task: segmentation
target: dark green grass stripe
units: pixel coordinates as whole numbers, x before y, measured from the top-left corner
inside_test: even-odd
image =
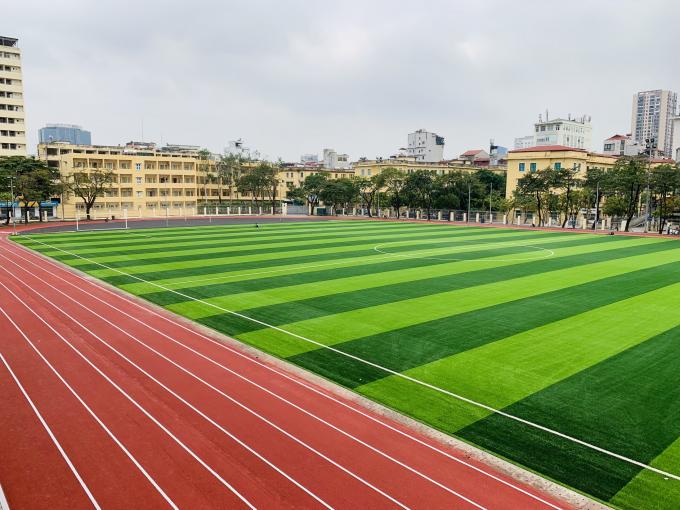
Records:
[[[350,232],[355,230],[368,229],[383,230],[402,229],[419,230],[429,228],[433,231],[440,231],[444,229],[460,231],[462,227],[443,225],[426,225],[395,223],[391,224],[381,224],[374,222],[363,222],[355,224],[351,222],[345,222],[332,228],[326,223],[323,227],[309,228],[312,224],[295,224],[295,229],[284,222],[283,226],[267,224],[257,231],[252,226],[228,225],[217,227],[204,227],[168,229],[151,229],[120,231],[115,233],[89,232],[74,234],[49,234],[50,244],[61,245],[71,245],[75,243],[92,249],[99,248],[105,249],[123,240],[133,244],[144,244],[149,242],[149,236],[157,240],[173,239],[177,242],[194,239],[199,240],[230,237],[247,239],[253,237],[294,235],[299,233]],[[473,229],[479,232],[483,229]],[[22,235],[19,240],[26,238]],[[320,222],[312,225],[320,225]]]
[[[680,436],[680,327],[676,327],[530,396],[504,409],[508,413],[557,430],[638,461],[649,463]],[[459,431],[459,436],[604,500],[609,500],[639,472],[640,468],[499,416],[492,415]],[[595,342],[597,332],[593,332]]]
[[[431,232],[408,229],[388,230],[374,229],[370,230],[356,230],[340,235],[336,233],[330,233],[319,235],[294,236],[284,235],[273,237],[245,239],[241,237],[237,238],[216,237],[212,243],[204,240],[190,239],[181,242],[190,244],[177,245],[175,240],[170,240],[163,242],[155,240],[151,242],[147,239],[143,248],[135,249],[129,249],[130,243],[122,242],[116,245],[107,246],[105,250],[100,249],[94,250],[78,248],[77,254],[94,259],[115,255],[128,256],[161,254],[170,248],[173,254],[212,249],[219,250],[227,248],[249,246],[254,250],[260,247],[276,249],[278,244],[296,242],[300,246],[321,247],[333,245],[332,241],[344,240],[348,241],[360,237],[367,238],[373,235],[377,237],[388,234],[392,236],[401,235],[424,237],[433,237]],[[457,231],[445,234],[447,238],[465,238],[479,235],[478,232]],[[499,238],[513,237],[509,232]],[[159,256],[158,260],[166,260]],[[281,250],[290,248],[282,247]]]
[[[365,247],[363,251],[376,255],[383,255],[373,249],[374,245],[396,242],[424,240],[417,249],[424,249],[446,247],[445,243],[439,242],[425,243],[433,236],[427,232],[422,234],[404,235],[393,236],[388,234],[376,236],[370,239],[356,239],[352,240],[342,239],[335,242],[318,245],[312,243],[305,245],[266,247],[242,250],[219,250],[210,253],[194,254],[190,253],[178,255],[154,258],[154,257],[106,262],[107,266],[120,269],[129,267],[150,266],[161,264],[180,264],[186,262],[194,262],[199,259],[207,263],[211,260],[232,257],[244,257],[255,255],[281,254],[282,258],[289,252],[302,252],[321,249],[330,251],[334,248],[342,248],[350,246]],[[80,270],[87,271],[95,270],[101,268],[95,263],[78,263],[77,266]],[[519,240],[536,240],[530,235],[514,236],[497,242],[513,242]],[[404,252],[413,250],[413,246],[398,246],[390,249],[390,253]],[[490,244],[491,240],[477,240],[472,239],[465,245],[482,244]],[[469,252],[473,255],[461,254],[461,258],[479,258],[485,254]],[[68,255],[54,256],[62,262],[68,262],[74,256]],[[456,243],[453,238],[450,243]]]
[[[266,317],[278,323],[283,316],[289,322],[323,316],[375,305],[462,288],[540,272],[542,261],[529,261],[516,264],[526,269],[517,269],[517,276],[505,266],[486,269],[471,266],[469,272],[436,277],[336,294],[319,298],[295,300],[279,305],[249,309],[244,313],[251,313],[257,317]],[[284,276],[183,288],[182,293],[194,298],[203,299],[232,294],[283,287],[287,283],[292,285],[371,274],[402,269],[439,265],[456,261],[437,259],[406,258],[394,260],[380,260],[373,263]],[[190,300],[180,295],[166,291],[141,294],[144,298],[164,306]],[[607,237],[570,239],[551,246],[563,248],[611,242]],[[504,254],[502,250],[466,251],[466,258],[475,259]],[[513,247],[513,253],[528,253],[529,250]],[[564,257],[559,259],[567,261],[574,257]],[[615,249],[607,253],[616,253]]]
[[[659,288],[680,281],[680,264],[675,262],[603,279],[473,311],[415,325],[334,345],[334,348],[400,372],[413,368],[526,331]],[[292,357],[291,361],[332,379],[348,387],[354,387],[387,377],[388,373],[326,349],[318,349]],[[213,327],[226,317],[220,315],[216,321],[209,317],[202,322]],[[253,316],[252,312],[244,311],[246,315]]]
[[[370,228],[361,228],[337,230],[308,230],[295,232],[254,230],[237,234],[232,232],[217,232],[211,235],[180,236],[176,235],[168,236],[153,235],[145,238],[128,234],[122,234],[118,238],[107,243],[94,245],[80,242],[79,238],[66,243],[49,243],[57,245],[78,245],[80,254],[98,253],[103,250],[116,250],[130,248],[124,253],[133,255],[161,251],[169,246],[174,248],[178,246],[209,247],[213,244],[230,243],[236,245],[249,245],[255,243],[261,244],[267,242],[273,243],[288,240],[313,240],[338,237],[367,235],[378,232],[415,232],[416,230],[407,228],[389,229],[381,229],[374,226]]]

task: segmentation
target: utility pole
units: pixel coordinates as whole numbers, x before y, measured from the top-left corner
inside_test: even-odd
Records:
[[[648,156],[648,166],[646,178],[646,195],[645,224],[644,231],[645,233],[649,232],[650,223],[651,219],[651,203],[650,180],[651,169],[652,159],[653,152],[657,147],[656,139],[653,137],[645,139]]]
[[[8,211],[8,215],[11,210],[13,229],[13,235],[17,235],[16,226],[16,222],[15,215],[16,211],[14,206],[14,202],[15,198],[14,193],[13,182],[15,177],[9,175],[8,179],[10,180],[11,205]]]
[[[468,225],[470,221],[471,205],[471,179],[469,175],[468,176],[468,205],[467,221]]]

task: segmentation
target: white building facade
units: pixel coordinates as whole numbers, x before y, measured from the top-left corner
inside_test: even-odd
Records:
[[[589,117],[585,116],[575,119],[570,116],[566,119],[559,118],[550,120],[546,117],[545,121],[539,115],[539,122],[534,125],[534,146],[562,146],[587,150],[591,150],[592,140],[592,128]]]
[[[673,117],[672,123],[673,135],[674,133],[671,152],[671,156],[675,161],[680,163],[680,115]]]
[[[323,149],[323,166],[328,169],[349,169],[350,167],[349,155],[344,153],[340,154],[335,150],[326,148],[328,149]]]
[[[423,129],[420,129],[412,133],[408,134],[408,138],[407,155],[415,158],[416,161],[425,162],[439,162],[443,160],[444,138],[432,132],[429,132]]]
[[[0,156],[27,155],[26,134],[21,56],[17,38],[0,36]]]
[[[637,156],[645,149],[640,143],[633,139],[632,134],[622,135],[617,134],[607,139],[603,143],[603,154],[610,156]]]
[[[673,124],[672,120],[676,114],[677,108],[677,93],[667,90],[650,90],[636,93],[633,97],[631,124],[631,135],[642,145],[646,145],[647,139],[654,139],[660,154],[666,157],[673,157]]]
[[[518,137],[514,139],[514,149],[522,149],[532,147],[535,145],[535,139],[534,135],[529,135],[522,137]]]

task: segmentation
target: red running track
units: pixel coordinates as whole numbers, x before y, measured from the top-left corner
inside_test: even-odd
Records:
[[[0,237],[0,426],[0,481],[11,509],[138,508],[534,508],[567,508],[564,503],[468,457],[463,453],[364,407],[275,364],[263,361],[249,351],[217,340],[184,321],[103,286]]]

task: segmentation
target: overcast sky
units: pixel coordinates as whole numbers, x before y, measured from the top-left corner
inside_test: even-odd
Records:
[[[548,109],[551,116],[592,115],[594,149],[601,150],[602,140],[612,134],[629,132],[632,93],[657,87],[680,91],[680,2],[639,0],[504,1],[252,0],[192,1],[62,0],[56,2],[24,0],[3,3],[0,35],[19,37],[23,58],[29,146],[34,153],[38,128],[49,122],[80,124],[91,131],[95,144],[118,144],[143,137],[145,141],[202,145],[220,153],[230,139],[243,138],[247,145],[272,159],[297,160],[302,153],[320,153],[325,146],[348,153],[352,159],[390,155],[406,144],[407,133],[422,127],[446,137],[445,157],[451,158],[470,148],[486,148],[491,137],[500,145],[512,147],[514,137],[530,134],[539,114]]]

